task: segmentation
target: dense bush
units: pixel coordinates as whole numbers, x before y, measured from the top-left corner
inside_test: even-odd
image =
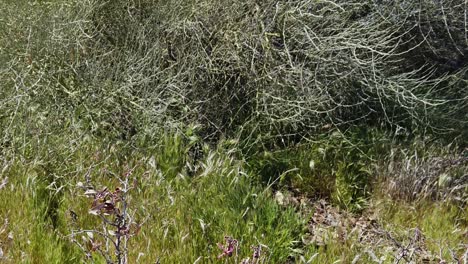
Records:
[[[2,123],[6,128],[12,120],[23,122],[54,116],[58,127],[74,126],[99,136],[110,135],[125,139],[163,127],[173,127],[185,123],[200,123],[205,138],[216,139],[222,135],[239,136],[253,143],[261,134],[262,140],[280,138],[296,141],[302,137],[320,133],[323,127],[335,126],[341,128],[359,124],[386,127],[398,133],[452,132],[455,136],[466,132],[466,77],[465,56],[467,45],[464,34],[463,12],[459,12],[456,1],[445,3],[434,1],[413,2],[409,1],[313,1],[305,0],[289,2],[257,1],[125,1],[112,1],[31,2],[23,1],[2,5],[2,79],[8,80],[2,92]],[[24,13],[15,10],[37,10]]]

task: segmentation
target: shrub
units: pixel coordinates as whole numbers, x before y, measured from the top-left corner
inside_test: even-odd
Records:
[[[248,144],[257,140],[295,143],[304,137],[310,138],[330,126],[342,129],[361,124],[384,127],[398,133],[450,132],[455,135],[466,132],[465,99],[467,95],[463,88],[466,78],[463,58],[466,51],[461,14],[454,3],[395,1],[391,3],[375,1],[317,1],[303,0],[298,2],[212,1],[91,1],[19,2],[2,5],[3,24],[1,41],[3,48],[1,78],[8,81],[2,92],[2,126],[7,128],[12,121],[32,128],[29,120],[54,119],[53,123],[33,128],[44,133],[67,127],[93,132],[93,136],[126,139],[163,127],[172,128],[191,123],[201,124],[202,138],[213,140],[225,137],[239,137]],[[13,143],[13,134],[8,134],[2,141]],[[449,38],[450,42],[443,45],[441,40]],[[31,129],[9,133],[27,133]],[[16,89],[22,85],[29,89]]]

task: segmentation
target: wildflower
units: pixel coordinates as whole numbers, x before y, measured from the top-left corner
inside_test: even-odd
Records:
[[[223,244],[218,243],[218,247],[223,251],[218,257],[218,259],[228,256],[229,257],[231,257],[234,251],[237,247],[238,242],[237,240],[232,238],[233,237],[225,236],[226,245],[221,245]]]

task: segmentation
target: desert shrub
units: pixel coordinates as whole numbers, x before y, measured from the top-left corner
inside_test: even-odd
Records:
[[[5,127],[13,120],[25,123],[45,117],[55,120],[57,128],[71,124],[98,137],[113,137],[125,140],[159,127],[173,127],[191,123],[201,124],[202,136],[210,140],[226,136],[238,136],[247,142],[253,142],[261,136],[262,140],[298,140],[321,132],[321,127],[336,126],[342,128],[362,124],[385,127],[399,133],[451,132],[454,136],[465,130],[466,89],[462,89],[466,76],[463,61],[465,46],[460,15],[454,2],[447,3],[398,1],[390,3],[375,1],[301,1],[297,2],[251,1],[123,1],[19,2],[2,5],[3,23],[2,32],[2,79],[8,80],[2,95],[2,122]],[[38,11],[22,13],[16,9]],[[52,130],[49,123],[42,131]],[[452,40],[443,45],[441,39]],[[22,85],[29,89],[18,89]]]

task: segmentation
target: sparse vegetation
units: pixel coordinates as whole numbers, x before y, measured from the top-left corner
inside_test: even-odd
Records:
[[[462,1],[409,1],[305,0],[291,1],[163,0],[63,1],[0,0],[0,189],[0,263],[336,263],[420,263],[468,263],[468,150],[468,72],[467,4]]]

